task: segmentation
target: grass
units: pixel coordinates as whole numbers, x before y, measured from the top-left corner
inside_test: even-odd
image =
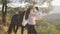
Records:
[[[21,28],[20,28],[17,33],[17,34],[21,34]],[[24,33],[25,34],[27,34],[27,30],[25,28]]]

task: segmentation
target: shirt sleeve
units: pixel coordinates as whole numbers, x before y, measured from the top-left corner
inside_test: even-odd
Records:
[[[36,20],[40,20],[42,17],[42,12],[38,12],[40,13],[35,14],[35,18]]]

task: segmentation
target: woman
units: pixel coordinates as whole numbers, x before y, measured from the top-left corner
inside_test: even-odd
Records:
[[[39,13],[37,12],[37,8],[34,8],[34,7],[30,7],[31,9],[30,9],[30,13],[29,16],[27,20],[25,20],[25,22],[22,23],[23,26],[25,26],[26,24],[28,24],[27,29],[28,29],[28,34],[37,34],[36,30],[35,29],[36,22],[34,21],[41,19],[42,16],[42,13]],[[25,24],[25,25],[24,24]]]

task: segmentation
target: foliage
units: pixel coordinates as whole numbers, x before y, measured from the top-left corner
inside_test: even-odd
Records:
[[[60,31],[56,29],[56,26],[52,24],[49,23],[51,22],[49,22],[45,19],[41,19],[43,20],[37,21],[38,22],[37,25],[36,29],[38,33],[39,34],[60,34]]]

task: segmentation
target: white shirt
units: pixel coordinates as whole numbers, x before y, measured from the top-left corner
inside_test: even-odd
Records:
[[[37,23],[34,21],[39,20],[40,20],[42,16],[42,13],[40,12],[33,12],[35,13],[30,13],[28,19],[29,20],[25,20],[25,16],[22,23],[23,27],[24,26],[27,24],[31,25],[35,25]]]

